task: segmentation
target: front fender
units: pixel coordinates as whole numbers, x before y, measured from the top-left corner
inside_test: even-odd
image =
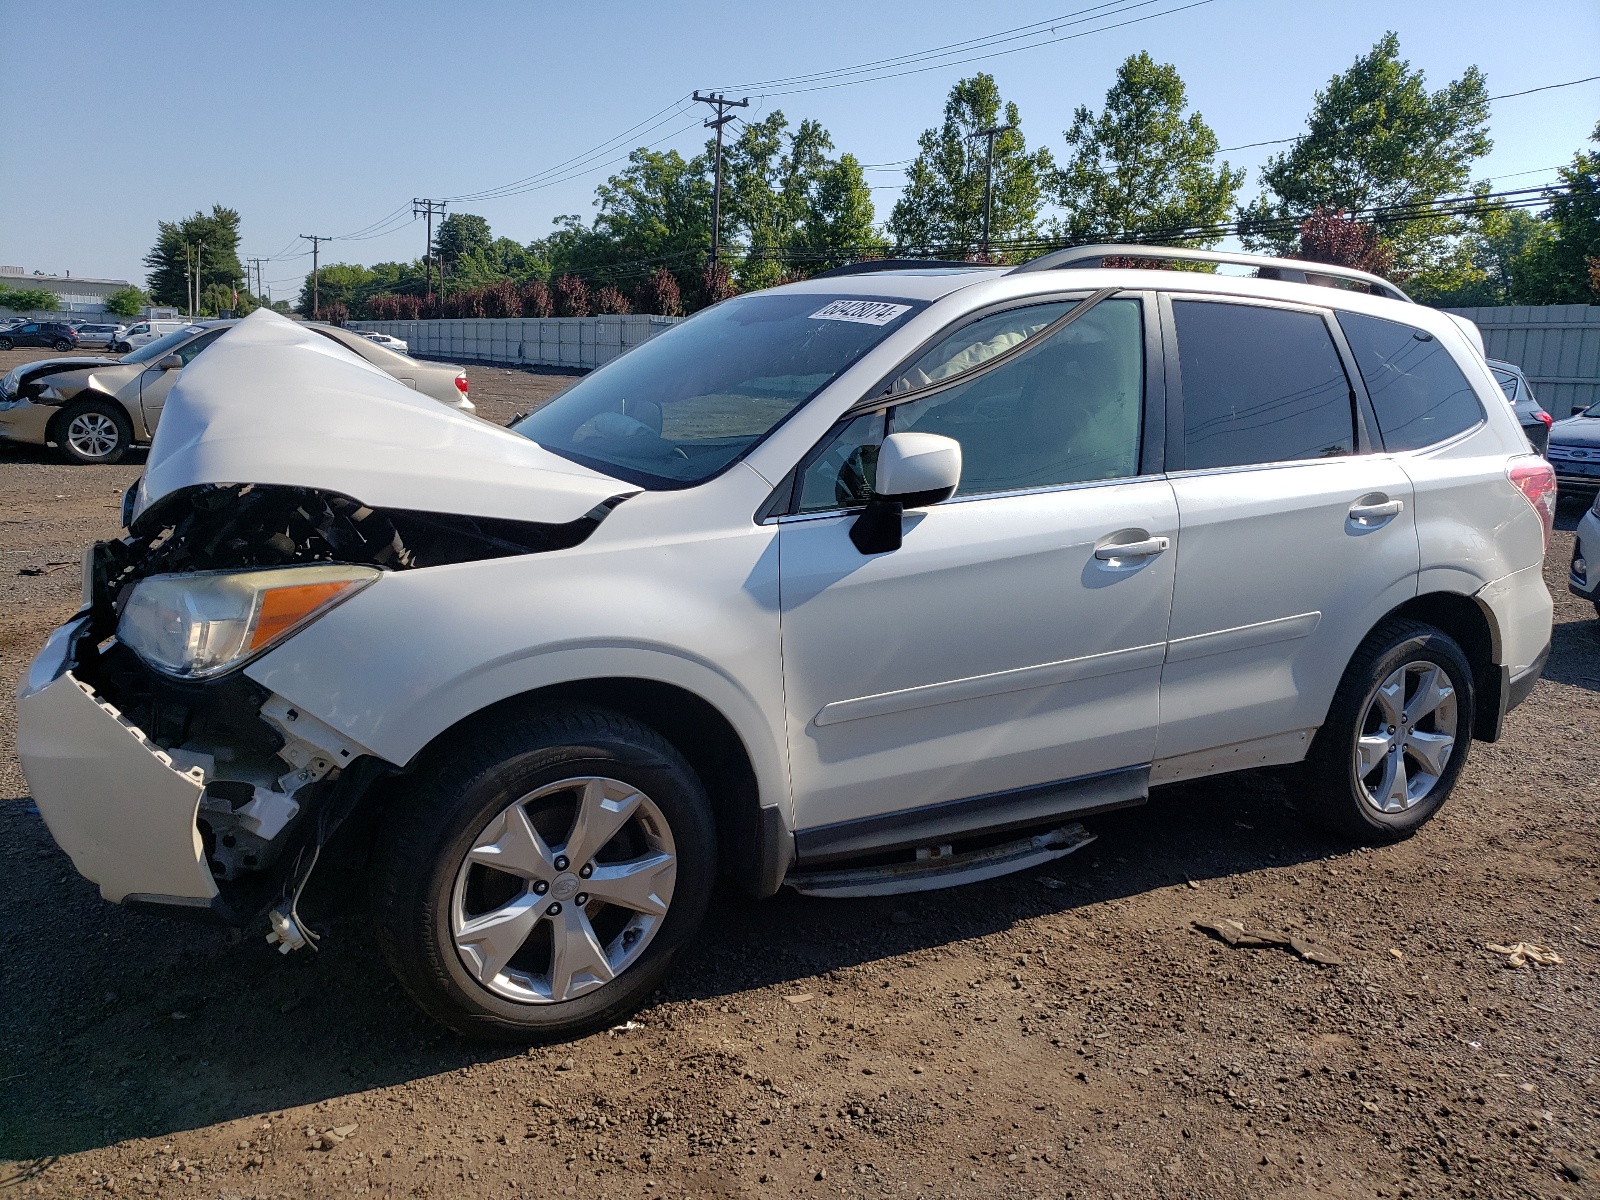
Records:
[[[394,764],[409,763],[444,730],[500,702],[559,684],[631,677],[678,687],[701,698],[724,716],[743,742],[755,773],[760,805],[791,812],[783,734],[784,716],[776,593],[776,550],[769,531],[747,527],[740,535],[616,552],[576,550],[392,573],[246,669],[251,678]]]

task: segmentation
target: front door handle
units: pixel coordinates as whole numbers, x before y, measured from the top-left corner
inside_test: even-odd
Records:
[[[1140,541],[1103,546],[1096,549],[1094,555],[1099,560],[1109,562],[1128,559],[1149,557],[1166,551],[1170,545],[1170,539],[1164,536],[1155,536]]]
[[[1377,524],[1399,515],[1405,506],[1402,499],[1392,499],[1381,502],[1366,503],[1358,500],[1348,511],[1349,519],[1360,525]]]

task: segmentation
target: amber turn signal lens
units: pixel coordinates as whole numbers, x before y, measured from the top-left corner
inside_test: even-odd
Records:
[[[246,651],[251,652],[275,640],[292,627],[314,615],[318,610],[358,585],[356,581],[333,581],[274,588],[264,592]]]

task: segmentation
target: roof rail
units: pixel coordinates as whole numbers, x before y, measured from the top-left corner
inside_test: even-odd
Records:
[[[820,272],[809,277],[815,279],[864,274],[885,271],[930,268],[956,268],[979,269],[989,268],[991,264],[985,264],[954,260],[911,258],[889,258],[865,260]]]
[[[1201,262],[1257,267],[1258,277],[1325,286],[1336,286],[1336,280],[1362,283],[1373,294],[1410,303],[1412,299],[1398,287],[1376,275],[1349,267],[1262,255],[1234,253],[1202,249],[1131,244],[1098,244],[1074,247],[1043,255],[1013,269],[1014,273],[1070,268],[1097,268],[1107,258],[1128,258]]]

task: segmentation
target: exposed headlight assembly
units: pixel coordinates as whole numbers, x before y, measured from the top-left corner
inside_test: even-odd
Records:
[[[343,563],[282,568],[159,575],[141,580],[134,588],[119,619],[118,638],[150,666],[172,677],[200,680],[220,674],[270,648],[375,581],[382,572],[374,568]]]

